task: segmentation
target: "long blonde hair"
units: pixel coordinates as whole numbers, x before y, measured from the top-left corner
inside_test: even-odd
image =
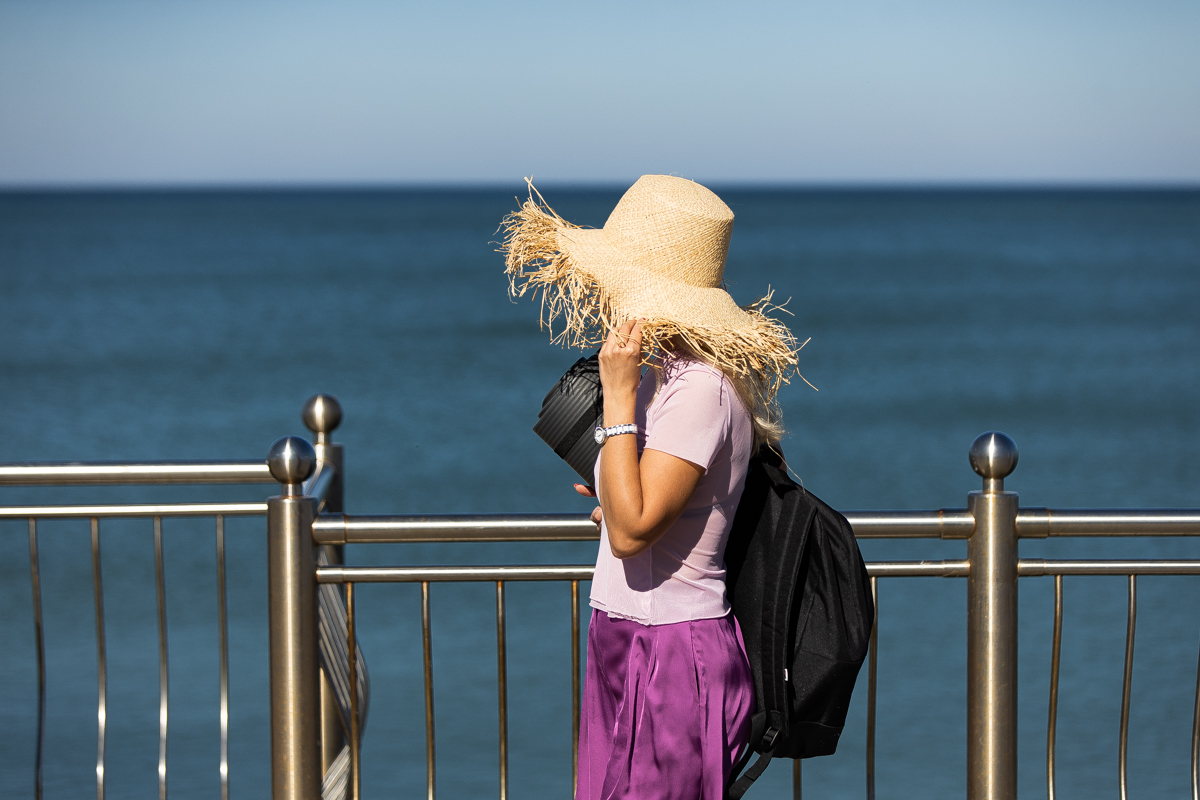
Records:
[[[656,372],[657,385],[660,389],[664,379],[663,373],[664,357],[669,354],[688,360],[706,364],[722,373],[732,386],[751,418],[753,437],[752,454],[757,453],[762,443],[777,445],[786,433],[777,399],[765,380],[754,372],[746,372],[742,374],[732,374],[676,337],[662,343],[658,352],[650,360],[650,365]]]

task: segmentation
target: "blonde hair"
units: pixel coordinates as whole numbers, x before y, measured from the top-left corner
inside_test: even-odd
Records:
[[[756,372],[748,371],[741,374],[731,374],[730,370],[699,352],[676,336],[660,344],[660,353],[649,361],[656,374],[657,385],[660,389],[663,382],[663,356],[671,354],[687,360],[703,363],[719,371],[727,379],[750,416],[753,435],[752,455],[757,453],[762,444],[777,445],[786,433],[776,395],[766,380]]]

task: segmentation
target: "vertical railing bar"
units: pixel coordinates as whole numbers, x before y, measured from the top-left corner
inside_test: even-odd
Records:
[[[1196,692],[1194,703],[1193,723],[1191,747],[1191,768],[1192,796],[1193,800],[1200,800],[1200,657],[1198,657]]]
[[[350,800],[360,800],[360,738],[358,704],[357,645],[356,646],[354,583],[347,582],[345,588],[347,623],[348,680],[349,686],[350,709]]]
[[[869,641],[867,713],[866,770],[866,800],[875,800],[875,753],[876,717],[877,659],[877,634],[879,617],[877,577],[870,577],[870,586],[875,613]]]
[[[499,800],[507,800],[508,790],[508,760],[507,695],[506,644],[505,589],[503,581],[496,581],[498,681],[499,711],[498,719],[499,727]]]
[[[1127,745],[1133,663],[1137,605],[1137,576],[1131,573],[1128,577],[1129,593],[1127,627],[1119,739],[1119,792],[1120,800],[1127,800]]]
[[[573,793],[577,790],[578,782],[578,753],[581,718],[580,663],[580,625],[579,602],[579,580],[572,580],[571,585],[572,673],[572,761]]]
[[[219,765],[221,800],[229,800],[228,728],[229,724],[229,669],[226,579],[224,515],[216,515],[216,548],[217,570],[220,676],[219,696],[220,750],[220,758]]]
[[[793,774],[792,778],[793,786],[793,800],[802,800],[802,763],[801,759],[797,758],[793,760]]]
[[[45,654],[38,547],[37,522],[35,518],[28,519],[31,582],[37,661],[38,694],[37,699],[38,711],[37,734],[35,757],[35,800],[41,800],[43,792],[43,759],[45,728],[45,709],[46,705],[45,688]]]
[[[1047,736],[1047,782],[1048,800],[1055,800],[1056,792],[1055,760],[1056,750],[1056,729],[1062,630],[1063,606],[1063,575],[1055,575],[1055,586],[1054,614],[1048,719]]]
[[[98,681],[98,703],[97,718],[98,722],[96,778],[97,784],[97,800],[105,800],[105,755],[106,733],[106,693],[107,669],[100,542],[98,518],[91,517],[91,542],[94,594],[94,603],[96,616]]]
[[[434,710],[430,599],[430,586],[428,581],[423,581],[421,585],[424,674],[426,751],[427,785],[427,800],[435,800],[436,776]]]
[[[159,648],[160,693],[159,704],[159,745],[158,770],[159,800],[167,800],[167,747],[169,700],[169,678],[165,580],[162,534],[162,518],[156,515],[153,520]]]

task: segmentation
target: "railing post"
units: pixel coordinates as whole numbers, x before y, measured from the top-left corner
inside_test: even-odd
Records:
[[[271,474],[282,484],[282,494],[268,499],[268,566],[272,800],[320,800],[322,772],[319,745],[316,585],[312,524],[316,508],[315,499],[301,495],[301,483],[313,474],[317,456],[310,443],[299,437],[283,437],[274,443],[267,459]]]
[[[970,569],[968,583],[967,686],[967,800],[1015,800],[1017,779],[1017,562],[1018,554],[1016,530],[1018,494],[1004,491],[1003,480],[1015,469],[1019,453],[1013,440],[1003,433],[991,432],[977,436],[969,451],[971,466],[984,479],[983,490],[969,493],[968,508],[976,522],[967,547]]]
[[[330,463],[336,468],[335,478],[325,497],[325,512],[330,513],[344,513],[344,446],[332,442],[331,435],[342,421],[343,411],[335,396],[320,393],[308,399],[302,413],[304,423],[315,435],[314,447],[319,468],[322,463]],[[326,773],[345,745],[345,738],[334,688],[324,670],[320,668],[320,695],[319,702],[322,776]],[[338,565],[344,563],[342,546],[325,545],[325,552],[331,564]]]
[[[336,474],[333,482],[325,496],[325,510],[330,513],[342,513],[344,509],[344,457],[343,446],[332,442],[332,432],[342,423],[343,411],[336,397],[326,394],[317,394],[307,400],[302,413],[302,418],[307,428],[315,434],[314,447],[318,466],[323,463],[330,463],[336,468]]]

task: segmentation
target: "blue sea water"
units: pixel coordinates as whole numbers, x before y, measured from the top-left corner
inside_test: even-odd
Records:
[[[530,431],[543,393],[578,354],[550,346],[529,301],[508,301],[495,230],[519,188],[488,190],[46,193],[0,194],[0,461],[260,458],[278,435],[305,432],[298,416],[304,399],[317,391],[336,393],[345,409],[347,507],[351,513],[585,511],[590,505],[572,492],[573,474]],[[1200,506],[1200,191],[812,191],[718,189],[738,216],[726,275],[740,303],[774,288],[802,341],[801,371],[819,392],[798,381],[783,391],[789,460],[809,489],[841,509],[961,507],[978,482],[967,464],[966,447],[984,429],[1006,430],[1021,446],[1021,463],[1008,483],[1026,505],[1064,507]],[[892,579],[880,583],[878,797],[961,798],[965,784],[965,584],[959,579]],[[152,797],[156,784],[158,674],[152,537],[149,521],[113,521],[102,526],[109,663],[108,785],[111,798]],[[1144,577],[1140,585],[1128,780],[1136,797],[1185,797],[1200,627],[1200,580]],[[87,796],[94,790],[96,663],[88,525],[84,522],[43,522],[40,529],[48,657],[47,799]],[[176,798],[218,797],[215,567],[212,520],[165,522],[171,673],[170,792]],[[1059,735],[1059,797],[1083,799],[1114,792],[1127,589],[1122,578],[1067,578]],[[561,584],[509,587],[510,771],[514,798],[570,796],[569,593]],[[436,585],[433,590],[439,797],[493,797],[497,789],[494,587]],[[417,795],[425,783],[418,593],[411,586],[362,586],[359,629],[374,683],[363,755],[365,796]],[[269,793],[264,532],[261,520],[229,520],[233,797],[262,798]],[[25,522],[0,523],[0,796],[31,796],[36,686]],[[1052,579],[1030,579],[1021,585],[1021,795],[1043,793]],[[589,563],[595,544],[349,547],[353,563]],[[819,797],[863,797],[864,680],[837,755],[804,763],[806,794]],[[0,504],[158,499],[261,500],[269,486],[165,489],[3,489]],[[1196,541],[1023,541],[1025,556],[1200,557]],[[620,189],[547,188],[546,197],[567,220],[601,226]],[[864,542],[867,558],[961,558],[962,542]],[[790,768],[773,766],[750,797],[790,797]]]

